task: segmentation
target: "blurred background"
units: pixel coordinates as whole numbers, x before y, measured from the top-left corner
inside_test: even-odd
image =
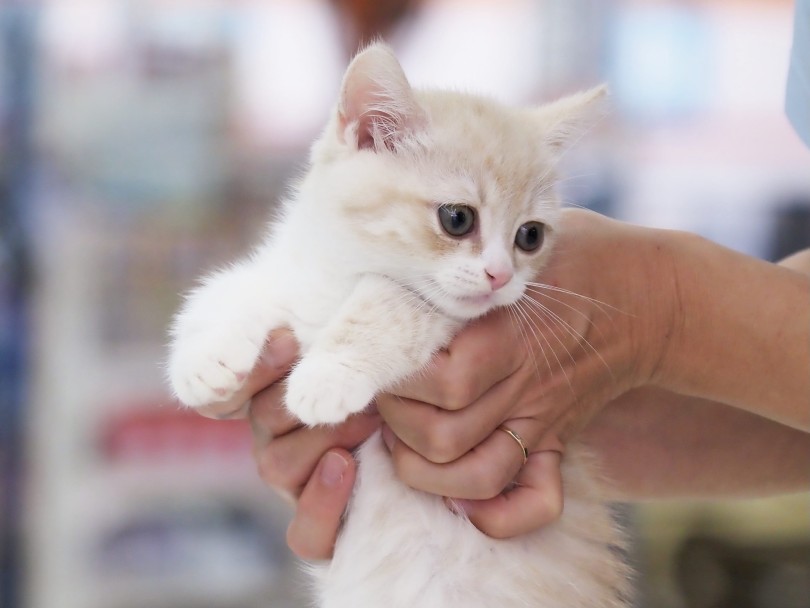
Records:
[[[667,1],[593,0],[0,0],[0,529],[0,606],[7,608],[289,608],[306,605],[297,590],[297,568],[283,541],[289,511],[257,478],[249,431],[242,422],[213,422],[181,411],[167,396],[161,372],[168,318],[197,274],[246,250],[304,157],[334,101],[343,67],[360,42],[380,34],[394,46],[413,84],[451,86],[518,103],[534,103],[607,80],[613,91],[614,112],[567,158],[565,199],[635,223],[695,231],[742,252],[773,260],[810,243],[810,157],[781,112],[792,28],[792,3],[782,0]],[[640,577],[639,608],[808,608],[810,604],[810,497],[806,494],[776,499],[703,504],[662,503],[628,511]]]

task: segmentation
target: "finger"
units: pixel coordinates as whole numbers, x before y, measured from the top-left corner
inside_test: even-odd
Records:
[[[563,507],[563,494],[560,470],[560,454],[555,451],[545,451],[532,454],[517,479],[515,488],[505,492],[489,500],[448,500],[448,507],[455,511],[462,511],[477,528],[489,536],[496,538],[508,538],[518,536],[538,529],[555,521],[560,517]]]
[[[436,354],[428,366],[422,373],[396,386],[392,392],[400,396],[427,403],[449,410],[462,409],[479,398],[488,389],[517,370],[526,358],[525,344],[518,334],[514,324],[505,311],[497,310],[483,318],[473,322],[458,334],[446,349]]]
[[[289,433],[275,438],[265,445],[256,445],[254,454],[259,474],[263,481],[281,493],[296,497],[300,495],[303,488],[307,483],[323,454],[332,448],[353,449],[368,437],[379,425],[379,416],[375,414],[359,414],[351,417],[341,425],[330,427],[300,428]]]
[[[392,454],[392,458],[397,475],[407,485],[421,491],[453,498],[482,500],[495,497],[511,482],[522,468],[524,461],[523,449],[513,437],[502,431],[493,432],[482,442],[459,459],[445,464],[437,464],[428,460],[396,438],[391,429],[383,425],[383,437]],[[542,425],[533,419],[516,419],[508,421],[508,426],[519,435],[530,451],[543,434]]]
[[[378,410],[398,438],[429,461],[439,464],[448,463],[457,459],[485,440],[499,424],[510,417],[512,408],[518,404],[522,383],[510,376],[497,383],[478,399],[463,409],[456,411],[448,411],[423,402],[391,395],[380,395],[377,399]]]
[[[242,387],[229,400],[196,408],[195,411],[206,417],[221,419],[243,418],[247,415],[250,398],[264,388],[282,378],[288,371],[298,354],[298,345],[292,333],[287,329],[273,331],[267,340],[261,357],[248,375]]]
[[[302,426],[301,422],[286,409],[284,402],[284,397],[286,389],[284,382],[275,382],[255,395],[251,400],[249,406],[249,419],[256,439],[262,444],[266,443],[274,437],[284,435]]]
[[[327,451],[320,460],[314,474],[309,481],[301,494],[295,515],[287,530],[287,542],[292,551],[301,558],[309,560],[326,559],[331,557],[343,514],[350,497],[356,474],[356,464],[347,450],[335,450]]]

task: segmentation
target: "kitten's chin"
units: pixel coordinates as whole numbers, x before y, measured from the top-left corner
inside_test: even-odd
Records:
[[[441,302],[434,302],[437,306],[447,314],[455,318],[466,320],[471,320],[483,316],[495,308],[508,303],[499,301],[503,299],[496,293],[485,294],[472,296],[447,296],[443,297]]]

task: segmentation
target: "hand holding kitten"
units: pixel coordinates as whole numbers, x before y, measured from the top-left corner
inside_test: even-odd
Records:
[[[564,444],[574,437],[604,405],[631,389],[649,383],[664,347],[673,295],[660,286],[632,284],[652,276],[663,264],[652,231],[645,231],[586,212],[565,210],[556,253],[530,292],[536,305],[526,307],[520,324],[503,309],[467,326],[422,376],[398,387],[397,394],[378,397],[378,409],[393,432],[386,433],[398,475],[413,488],[453,498],[481,531],[496,537],[515,536],[553,521],[563,509],[559,462]],[[494,432],[501,423],[518,432],[531,454],[524,467],[521,455],[509,435]],[[515,490],[502,492],[514,480]]]
[[[567,255],[555,257],[541,277],[554,288],[536,297],[550,311],[543,317],[529,311],[519,326],[506,310],[498,310],[466,327],[420,376],[398,387],[395,395],[378,396],[377,407],[396,436],[386,432],[399,477],[415,488],[455,499],[453,508],[463,508],[476,526],[492,537],[516,536],[551,522],[562,512],[562,492],[559,467],[563,444],[612,398],[648,380],[649,376],[633,375],[646,368],[639,361],[658,357],[653,346],[641,342],[641,326],[668,316],[653,317],[651,306],[644,315],[628,313],[632,291],[610,275],[618,270],[627,278],[648,274],[632,271],[626,264],[613,269],[592,267],[604,263],[604,251],[624,241],[635,254],[628,257],[644,266],[657,263],[654,256],[638,256],[638,248],[630,245],[635,228],[587,212],[565,211],[560,247]],[[311,477],[322,456],[332,447],[351,449],[373,430],[374,422],[367,416],[355,417],[336,428],[301,429],[283,410],[280,385],[273,385],[254,398],[250,413],[254,421],[277,437],[256,453],[260,468],[267,483],[303,499],[297,510],[300,521],[291,525],[289,541],[299,554],[327,557],[344,504],[318,490],[318,480]],[[324,519],[335,524],[319,535],[299,522],[318,520],[317,509],[310,508],[303,495],[311,485],[310,494],[322,497],[311,504],[327,505]],[[531,456],[525,466],[512,438],[495,430],[503,422],[519,433],[528,446]],[[502,493],[514,480],[519,484],[510,492]],[[294,440],[285,438],[291,429],[295,431]],[[650,337],[659,335],[651,329],[644,329]],[[565,289],[582,295],[564,294]]]

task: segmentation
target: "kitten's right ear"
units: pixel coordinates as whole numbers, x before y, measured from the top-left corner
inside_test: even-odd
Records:
[[[607,85],[603,84],[588,90],[573,94],[542,106],[533,111],[534,119],[542,130],[543,137],[547,145],[553,150],[558,153],[568,146],[574,143],[578,136],[592,127],[607,113],[607,105],[608,89]]]
[[[424,124],[424,114],[415,99],[413,92],[401,67],[389,47],[381,43],[374,43],[356,56],[349,66],[344,76],[338,106],[338,137],[342,143],[355,146],[359,149],[396,150],[397,142]]]

